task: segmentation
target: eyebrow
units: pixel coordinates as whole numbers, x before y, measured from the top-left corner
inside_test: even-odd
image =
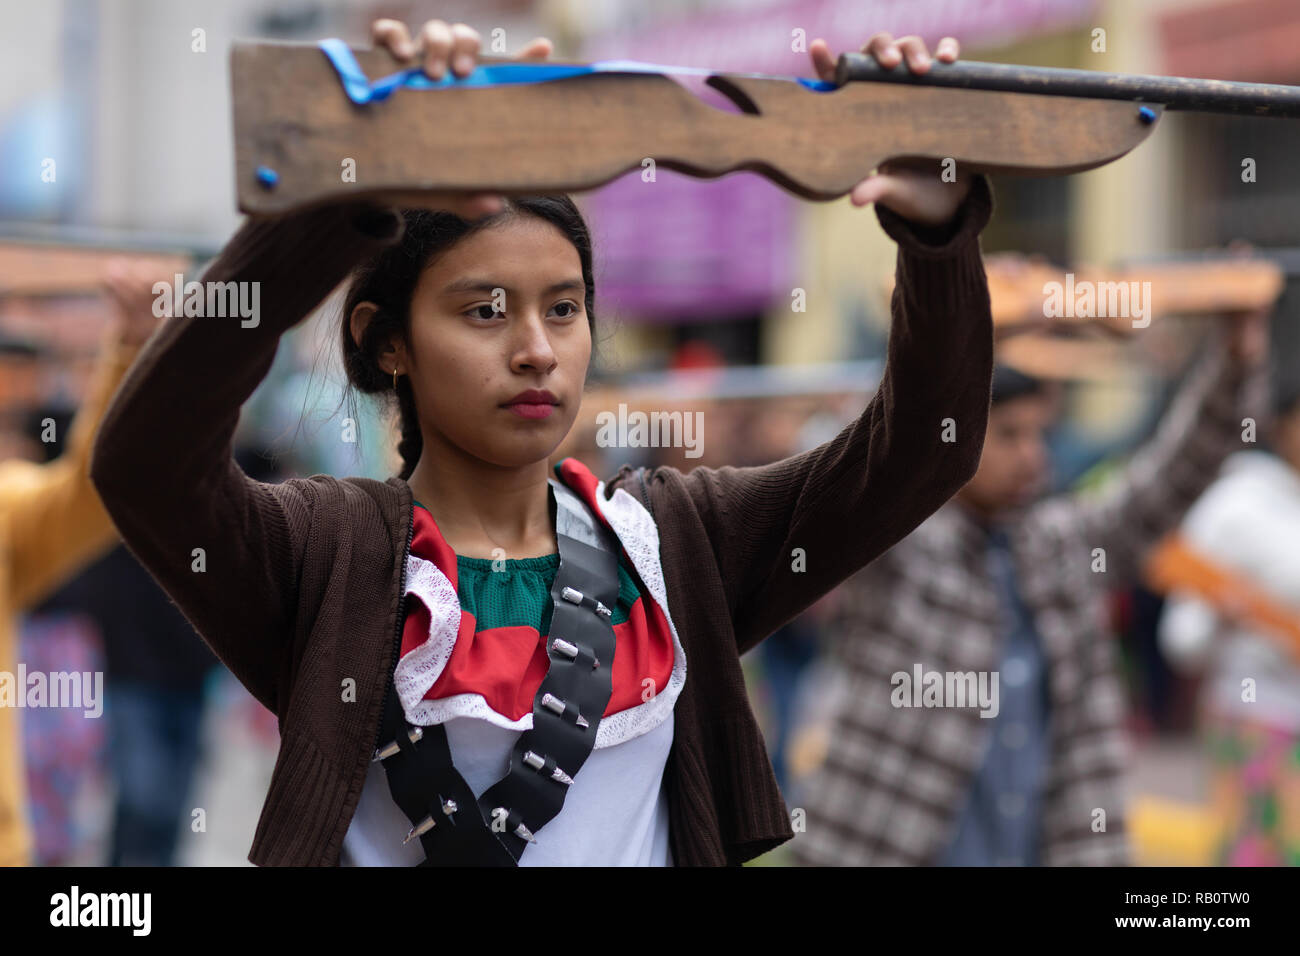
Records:
[[[513,291],[510,287],[501,283],[471,278],[463,278],[452,282],[442,288],[441,295],[448,295],[467,292],[479,292],[491,294],[498,288],[505,290],[508,295]],[[542,295],[548,295],[563,291],[574,290],[586,290],[585,282],[578,278],[568,278],[555,283],[542,290]]]

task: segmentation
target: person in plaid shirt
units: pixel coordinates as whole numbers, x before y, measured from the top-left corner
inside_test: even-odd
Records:
[[[1244,446],[1243,420],[1266,389],[1267,315],[1230,315],[1222,342],[1212,342],[1181,389],[1153,439],[1098,493],[1037,497],[1049,469],[1044,438],[1055,408],[1043,383],[1002,367],[994,376],[991,414],[978,473],[957,495],[903,541],[842,584],[840,609],[830,627],[841,675],[825,760],[801,788],[806,825],[791,844],[794,862],[804,865],[1120,865],[1128,862],[1122,787],[1126,756],[1123,698],[1107,623],[1106,594],[1137,579],[1146,550],[1175,525],[1213,479],[1227,454]],[[983,674],[994,693],[991,708],[974,697],[936,700],[951,706],[921,706],[922,694],[909,686],[918,675]]]

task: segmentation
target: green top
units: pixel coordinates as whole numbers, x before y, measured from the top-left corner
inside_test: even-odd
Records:
[[[553,609],[553,601],[550,594],[561,556],[556,552],[548,555],[513,559],[480,558],[457,555],[458,588],[462,609],[475,617],[477,632],[500,627],[523,626],[538,628],[539,635],[547,636]],[[625,623],[640,593],[620,554],[619,567],[620,591],[610,625]],[[417,505],[428,511],[428,507],[416,500]]]

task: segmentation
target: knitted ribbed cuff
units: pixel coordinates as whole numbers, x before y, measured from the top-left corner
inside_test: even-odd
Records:
[[[964,245],[976,239],[991,217],[994,207],[991,189],[986,176],[976,173],[972,178],[970,190],[950,223],[937,227],[924,226],[910,221],[879,203],[875,204],[876,215],[884,231],[907,253],[925,258],[936,259],[951,257]]]

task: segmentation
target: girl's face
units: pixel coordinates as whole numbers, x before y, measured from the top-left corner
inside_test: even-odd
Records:
[[[447,250],[424,271],[413,293],[409,339],[402,370],[409,374],[428,454],[464,454],[501,467],[518,467],[547,459],[564,439],[577,416],[593,344],[584,304],[586,290],[578,251],[556,226],[535,217],[520,213],[478,231]],[[553,405],[528,404],[512,409],[511,404],[525,390],[549,390]]]

